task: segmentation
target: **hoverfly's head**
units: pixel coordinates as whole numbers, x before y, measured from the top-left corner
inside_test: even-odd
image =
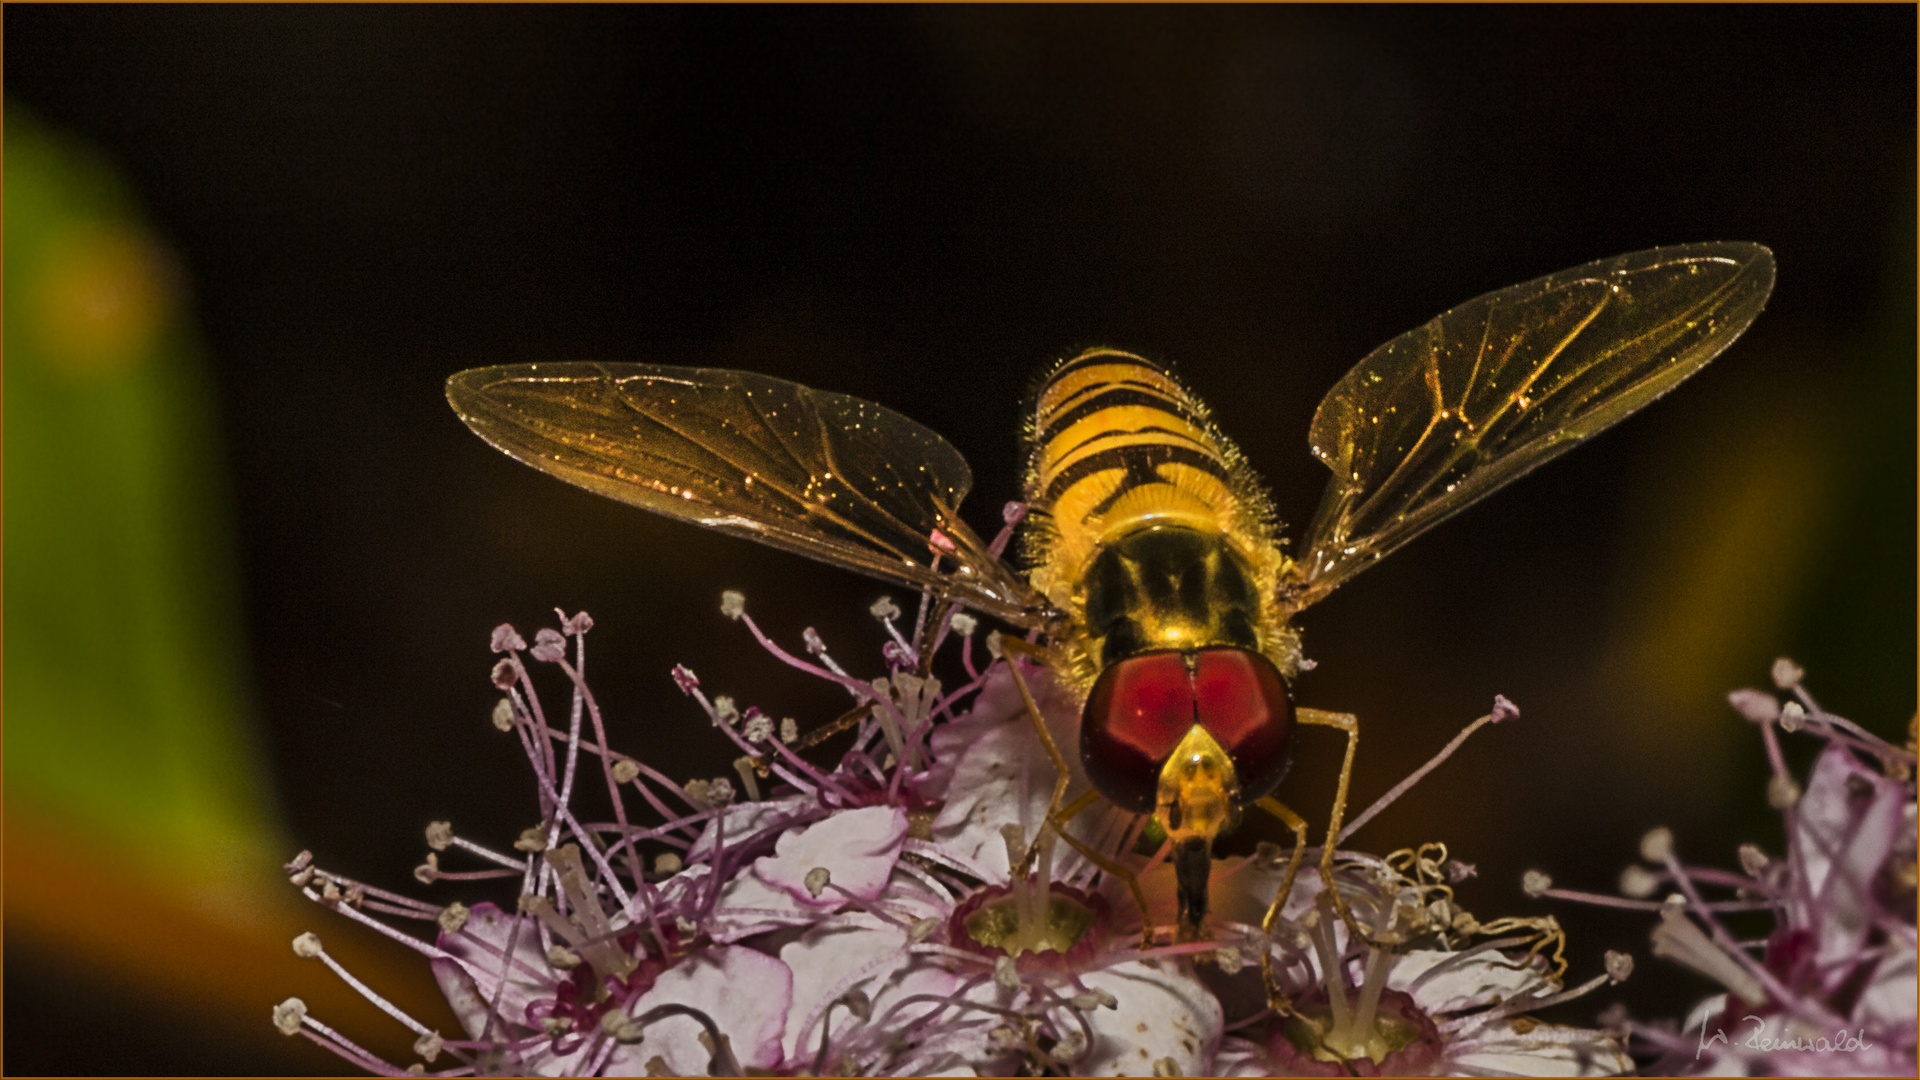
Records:
[[[1213,839],[1237,823],[1241,807],[1274,791],[1290,764],[1294,708],[1285,682],[1268,659],[1250,650],[1228,647],[1138,654],[1109,665],[1090,692],[1083,714],[1081,752],[1088,777],[1102,794],[1125,809],[1155,815],[1173,843],[1172,858],[1179,880],[1182,929],[1196,931],[1206,909],[1205,893]]]

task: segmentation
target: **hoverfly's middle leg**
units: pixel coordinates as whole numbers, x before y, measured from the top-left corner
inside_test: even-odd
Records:
[[[1013,658],[1013,654],[1023,654],[1043,663],[1052,658],[1049,652],[1031,643],[1003,635],[999,640],[1000,647],[1039,739],[1057,774],[1046,817],[1049,822],[1061,811],[1070,781],[1070,771],[1023,676]],[[1037,846],[1029,849],[1021,869],[1029,869],[1037,856]],[[1036,831],[1035,846],[1039,842]]]
[[[1011,875],[1023,876],[1031,872],[1039,857],[1041,840],[1047,828],[1080,854],[1109,874],[1125,882],[1142,915],[1143,948],[1151,946],[1156,929],[1149,907],[1136,875],[1114,860],[1095,851],[1083,841],[1068,832],[1066,825],[1075,816],[1099,800],[1099,793],[1091,790],[1067,807],[1064,802],[1071,776],[1069,768],[1012,654],[1026,655],[1044,663],[1053,659],[1051,653],[1026,641],[1002,636],[1000,645],[1033,726],[1057,774],[1045,820],[1018,866],[1010,868]]]

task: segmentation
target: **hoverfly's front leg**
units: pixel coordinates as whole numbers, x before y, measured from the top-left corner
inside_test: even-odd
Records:
[[[1352,769],[1357,748],[1358,721],[1356,715],[1305,708],[1296,710],[1296,719],[1303,724],[1332,727],[1343,731],[1347,737],[1346,747],[1319,867],[1325,891],[1349,931],[1357,940],[1371,942],[1372,938],[1361,929],[1334,881],[1332,869],[1343,823]],[[1284,902],[1285,892],[1276,897],[1276,905]],[[1288,879],[1289,887],[1292,879],[1290,871]]]
[[[1271,940],[1275,925],[1296,878],[1308,840],[1308,826],[1306,820],[1273,797],[1265,797],[1254,804],[1283,822],[1294,834],[1295,842],[1282,882],[1262,920],[1261,929],[1268,942],[1261,956],[1262,985],[1270,1006],[1276,1013],[1285,1016],[1289,1010],[1290,1000],[1280,993],[1272,972],[1272,951]]]
[[[1357,748],[1357,716],[1303,708],[1296,711],[1296,718],[1300,723],[1338,728],[1348,736],[1327,833],[1318,868],[1326,895],[1354,939],[1371,943],[1374,939],[1362,930],[1336,885],[1333,875],[1333,862],[1343,822],[1352,768]],[[1268,796],[1253,804],[1280,820],[1294,833],[1294,848],[1281,882],[1262,920],[1262,930],[1269,940],[1261,961],[1263,988],[1275,1013],[1286,1014],[1290,1004],[1273,979],[1271,936],[1300,869],[1308,836],[1308,825],[1302,817],[1274,798]]]

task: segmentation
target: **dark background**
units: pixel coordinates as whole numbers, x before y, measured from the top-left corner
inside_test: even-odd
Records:
[[[1600,257],[1666,243],[1752,239],[1774,248],[1780,278],[1769,310],[1726,356],[1646,413],[1438,529],[1307,614],[1300,702],[1362,716],[1357,802],[1364,806],[1503,693],[1523,707],[1522,724],[1485,733],[1356,841],[1376,851],[1439,838],[1482,870],[1463,898],[1482,917],[1553,912],[1572,930],[1576,980],[1611,946],[1641,955],[1637,979],[1572,1007],[1574,1021],[1619,998],[1643,1014],[1676,1013],[1706,986],[1646,956],[1648,918],[1608,916],[1520,896],[1521,869],[1607,892],[1648,826],[1673,825],[1690,859],[1728,866],[1740,840],[1779,846],[1757,740],[1723,701],[1792,654],[1830,708],[1900,738],[1914,709],[1914,13],[1911,7],[1348,9],[113,8],[7,6],[6,95],[118,161],[181,259],[214,367],[239,526],[258,716],[290,836],[339,870],[405,888],[432,817],[506,845],[537,811],[515,747],[488,727],[490,627],[551,625],[554,605],[594,614],[592,678],[623,745],[679,777],[721,774],[732,756],[666,677],[674,662],[774,714],[823,719],[843,698],[778,667],[715,610],[722,588],[741,588],[766,629],[791,646],[809,624],[871,675],[881,635],[864,611],[882,588],[792,557],[643,516],[518,467],[467,433],[443,402],[442,380],[464,367],[552,358],[745,367],[881,401],[946,434],[976,468],[969,516],[985,532],[1019,484],[1019,403],[1049,359],[1100,342],[1174,362],[1271,484],[1285,520],[1309,517],[1325,478],[1304,437],[1322,392],[1373,346],[1474,294]],[[215,1021],[132,1007],[115,1031],[99,1030],[99,989],[8,941],[11,1072],[326,1068],[222,1054]],[[1339,742],[1308,737],[1283,797],[1323,821]]]

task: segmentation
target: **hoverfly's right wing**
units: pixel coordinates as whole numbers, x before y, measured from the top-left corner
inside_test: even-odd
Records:
[[[1377,348],[1335,385],[1316,412],[1310,434],[1311,450],[1334,474],[1315,518],[1301,539],[1294,577],[1282,598],[1293,611],[1305,607],[1432,525],[1630,414],[1677,385],[1729,345],[1757,317],[1774,283],[1774,262],[1766,247],[1743,243],[1708,243],[1651,249],[1596,262],[1478,297]]]
[[[447,397],[463,421],[486,441],[514,458],[583,488],[641,508],[767,544],[910,587],[943,591],[956,601],[1020,625],[1035,624],[1043,602],[992,555],[954,511],[972,483],[966,461],[940,436],[898,413],[866,401],[748,372],[625,364],[562,363],[466,370],[448,379]],[[945,570],[930,566],[935,554],[944,556]]]

